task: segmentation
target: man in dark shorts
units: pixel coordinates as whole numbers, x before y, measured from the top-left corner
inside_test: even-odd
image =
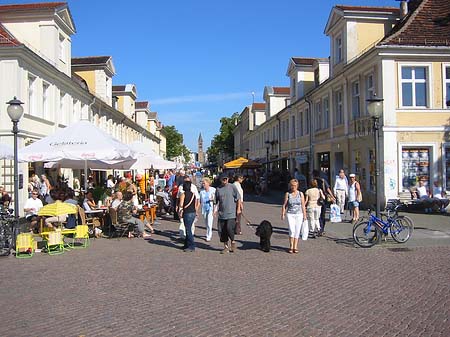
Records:
[[[216,206],[215,213],[218,213],[218,229],[220,240],[224,245],[221,255],[227,252],[235,252],[236,248],[236,244],[234,239],[236,223],[236,216],[241,213],[242,206],[239,192],[234,185],[228,183],[228,176],[224,174],[220,175],[221,186],[216,191],[215,200],[216,198]],[[227,244],[230,240],[230,245]]]

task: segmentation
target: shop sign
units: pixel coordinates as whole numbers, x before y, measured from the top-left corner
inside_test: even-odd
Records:
[[[306,152],[300,152],[299,154],[298,152],[295,158],[295,159],[298,164],[304,164],[308,162],[308,153]]]
[[[354,123],[354,138],[367,136],[372,134],[372,129],[373,123],[371,119],[359,119],[361,120],[356,120]]]

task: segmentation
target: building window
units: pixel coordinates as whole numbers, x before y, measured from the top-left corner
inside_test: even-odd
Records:
[[[296,96],[296,82],[295,78],[291,78],[291,95],[294,99]]]
[[[444,107],[450,108],[450,66],[446,66],[445,69],[445,96]]]
[[[326,129],[329,127],[329,99],[328,97],[323,99],[323,128]]]
[[[289,117],[286,121],[286,141],[289,140]]]
[[[339,125],[343,124],[343,108],[342,95],[342,91],[340,90],[338,91],[336,91],[334,95],[335,97],[335,125]]]
[[[310,112],[308,107],[306,110],[305,108],[305,135],[308,135],[309,134],[310,120]]]
[[[422,66],[401,66],[401,94],[402,96],[401,101],[403,107],[428,107],[428,93],[427,95],[428,87],[427,81],[428,77],[428,67]]]
[[[289,138],[294,139],[295,139],[296,135],[295,128],[296,130],[295,117],[296,116],[291,116],[291,137]]]
[[[321,102],[317,102],[315,105],[315,130],[317,131],[321,129],[322,125],[322,111]]]
[[[343,61],[342,48],[342,36],[338,36],[335,40],[335,64],[337,64]]]
[[[50,116],[50,106],[49,108],[50,102],[50,86],[49,84],[44,82],[43,85],[43,91],[42,110],[42,116],[43,118],[48,120],[51,119]]]
[[[360,92],[359,81],[357,81],[352,83],[352,118],[355,119],[359,118],[361,116],[360,111]]]
[[[29,73],[28,78],[28,110],[30,115],[36,116],[36,110],[37,112],[36,105],[36,88],[37,78]]]
[[[366,94],[366,100],[369,99],[374,97],[375,93],[374,79],[374,75],[372,74],[368,74],[370,75],[367,75],[365,80]],[[366,116],[368,114],[367,110],[368,102],[366,101],[365,107],[365,112]]]
[[[301,111],[299,112],[298,121],[298,127],[299,135],[300,137],[304,135],[303,122],[304,114],[303,116],[303,111]]]

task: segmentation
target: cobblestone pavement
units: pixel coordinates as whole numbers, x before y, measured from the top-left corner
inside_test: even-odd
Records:
[[[250,221],[270,220],[275,228],[272,242],[273,250],[269,253],[260,252],[253,227],[243,226],[243,235],[238,237],[238,252],[221,255],[216,231],[212,242],[207,243],[200,237],[205,234],[202,223],[197,227],[196,236],[197,250],[193,253],[184,253],[177,238],[177,223],[163,220],[156,226],[157,232],[149,243],[139,239],[95,239],[88,249],[73,250],[59,256],[49,256],[38,252],[33,258],[20,260],[13,257],[0,259],[1,275],[0,297],[2,305],[0,336],[203,336],[448,336],[450,332],[450,246],[413,247],[399,250],[389,246],[370,249],[357,249],[347,240],[331,236],[301,242],[299,254],[287,254],[287,226],[279,220],[280,210],[278,204],[247,202],[245,212]]]

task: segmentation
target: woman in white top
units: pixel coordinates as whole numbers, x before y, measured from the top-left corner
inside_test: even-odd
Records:
[[[359,217],[359,201],[357,200],[361,200],[361,193],[360,184],[356,181],[356,177],[354,173],[349,175],[350,179],[349,190],[348,194],[349,202],[349,207],[350,211],[353,215],[352,219],[352,223],[358,221]]]
[[[337,200],[337,205],[340,207],[340,211],[342,215],[344,212],[345,205],[345,201],[348,191],[349,186],[347,178],[343,169],[339,170],[339,174],[336,178],[335,184],[333,189],[334,195],[335,195]]]
[[[207,242],[211,241],[212,237],[212,232],[214,213],[215,188],[211,186],[211,182],[209,178],[205,177],[202,181],[203,188],[200,193],[200,202],[201,212],[205,222],[206,232],[206,240]]]
[[[241,229],[241,214],[243,210],[243,190],[241,184],[242,183],[244,179],[242,175],[237,175],[235,176],[235,180],[233,183],[237,190],[240,195],[241,201],[241,213],[237,214],[236,219],[235,234],[240,235],[242,234]]]

